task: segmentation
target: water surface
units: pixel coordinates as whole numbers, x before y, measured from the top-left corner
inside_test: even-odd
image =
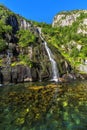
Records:
[[[23,84],[11,85],[0,87],[0,130],[87,130],[87,81],[75,81],[71,83],[60,84],[50,83],[27,83]]]

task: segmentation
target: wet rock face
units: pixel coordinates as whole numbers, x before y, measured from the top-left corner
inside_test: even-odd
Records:
[[[29,67],[21,65],[16,66],[11,68],[7,68],[6,70],[6,68],[1,71],[3,72],[0,72],[0,83],[18,83],[26,81],[32,81],[31,73],[31,69]]]
[[[31,73],[32,79],[33,81],[37,81],[39,78],[38,69],[34,67],[31,69]]]
[[[49,61],[48,55],[43,44],[41,44],[33,48],[33,52],[32,59],[33,60],[35,64],[33,69],[32,70],[32,75],[35,80],[37,76],[38,80],[41,80],[39,81],[46,79],[51,79],[51,75],[52,71],[51,68],[52,70],[51,66],[50,59]]]
[[[16,17],[14,16],[9,16],[6,21],[7,24],[11,26],[12,26],[13,30],[13,32],[16,32],[19,28],[18,22]]]
[[[12,74],[12,82],[18,82],[16,83],[20,82],[24,82],[24,80],[27,81],[31,81],[32,79],[31,74],[30,70],[31,71],[29,67],[20,65],[18,66],[17,66],[13,68],[12,69],[11,76]]]

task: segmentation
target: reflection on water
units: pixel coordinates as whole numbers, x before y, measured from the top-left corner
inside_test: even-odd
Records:
[[[87,130],[87,81],[82,81],[78,82],[74,82],[69,84],[68,83],[59,85],[61,84],[48,83],[36,84],[36,85],[32,83],[21,84],[6,86],[0,88],[0,130]]]

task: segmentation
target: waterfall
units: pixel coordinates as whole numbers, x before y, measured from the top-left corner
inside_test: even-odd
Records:
[[[55,61],[53,57],[54,57],[51,50],[50,49],[47,45],[47,43],[43,38],[41,35],[41,30],[42,29],[38,28],[39,34],[41,38],[43,41],[43,43],[47,52],[49,59],[51,63],[52,69],[52,77],[51,81],[53,81],[58,82],[59,74],[56,61]]]
[[[45,48],[49,57],[50,63],[51,61],[52,69],[52,77],[51,81],[56,81],[57,83],[59,75],[56,62],[53,58],[53,55],[51,51],[47,45],[46,41],[44,41]]]

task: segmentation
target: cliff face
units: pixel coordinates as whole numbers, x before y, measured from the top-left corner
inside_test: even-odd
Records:
[[[53,27],[62,26],[62,27],[72,25],[72,23],[76,21],[76,20],[80,15],[80,13],[73,13],[69,14],[66,12],[59,14],[54,17],[53,24],[52,25]]]
[[[73,26],[74,23],[80,23],[78,25],[77,32],[78,34],[82,33],[83,34],[87,34],[87,26],[86,28],[87,24],[87,10],[78,10],[76,11],[65,12],[61,12],[61,13],[56,15],[54,18],[52,25],[52,27],[57,27],[61,26],[62,27],[69,26]]]
[[[1,5],[0,8],[0,29],[1,27],[0,34],[0,82],[17,82],[42,80],[51,79],[52,74],[52,70],[50,61],[44,45],[42,44],[43,42],[38,32],[38,25],[34,25],[34,22],[28,20],[20,16],[15,14],[9,10],[5,7]],[[55,50],[57,51],[53,52],[54,56],[56,59],[59,70],[61,76],[69,71],[69,73],[71,68],[69,64],[57,49],[51,45],[49,45],[49,48],[52,48],[52,51]]]
[[[69,59],[69,60],[71,63],[75,68],[76,69],[82,72],[83,73],[87,73],[87,10],[74,10],[76,11],[62,12],[60,13],[55,16],[52,24],[52,27],[57,28],[55,29],[59,32],[58,37],[58,38],[60,41],[60,44],[57,46],[59,47],[60,45],[61,50],[61,51],[66,58]],[[61,36],[62,40],[60,40],[60,38]],[[59,43],[59,40],[58,42]]]

